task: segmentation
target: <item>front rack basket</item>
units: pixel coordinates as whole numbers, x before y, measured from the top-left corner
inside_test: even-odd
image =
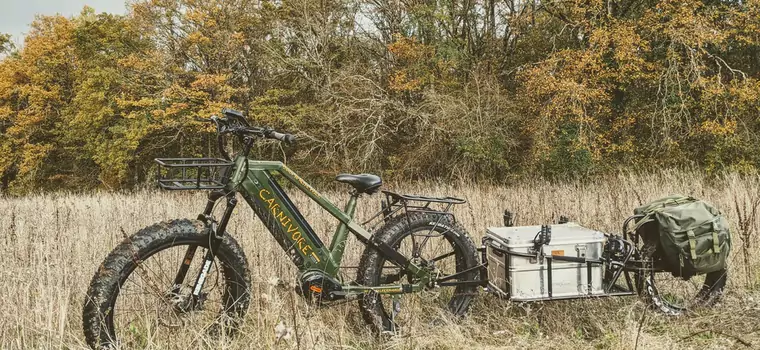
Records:
[[[223,159],[215,158],[158,158],[154,161],[159,165],[158,172],[158,184],[162,189],[169,190],[211,190],[224,188],[228,171],[234,163]]]

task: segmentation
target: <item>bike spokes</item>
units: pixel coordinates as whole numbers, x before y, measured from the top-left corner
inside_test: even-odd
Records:
[[[700,291],[705,281],[705,275],[692,276],[689,280],[684,280],[679,277],[675,277],[671,274],[667,272],[653,273],[652,279],[656,297],[662,303],[672,309],[681,311],[694,310],[701,305],[701,301],[698,297]],[[657,303],[657,299],[653,302]]]
[[[129,347],[141,347],[151,344],[160,347],[175,338],[193,339],[192,335],[204,334],[204,330],[216,322],[223,304],[221,293],[215,287],[221,273],[210,263],[204,273],[205,262],[201,259],[193,259],[189,252],[195,253],[195,247],[178,246],[162,251],[143,261],[139,261],[134,271],[120,288],[119,297],[113,311],[113,321],[120,344]],[[175,274],[179,265],[182,273],[195,273],[199,276],[204,275],[204,285],[197,285],[184,278],[180,282]]]
[[[394,246],[399,253],[407,257],[417,265],[430,271],[433,281],[439,276],[456,274],[462,267],[457,265],[457,252],[446,236],[438,232],[429,233],[429,227],[409,234]],[[380,300],[385,313],[389,319],[387,331],[395,335],[399,334],[400,329],[395,325],[409,324],[413,317],[420,316],[402,312],[402,297],[404,308],[421,308],[429,310],[435,310],[443,307],[453,294],[453,288],[433,288],[418,294],[390,295],[381,296]],[[382,284],[395,284],[416,283],[417,281],[408,275],[407,271],[387,261],[383,266],[380,280]]]

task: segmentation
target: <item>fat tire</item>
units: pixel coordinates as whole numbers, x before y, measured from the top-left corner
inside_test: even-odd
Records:
[[[107,348],[112,345],[113,340],[110,334],[116,334],[107,325],[106,319],[118,296],[119,288],[134,270],[136,260],[144,260],[161,251],[178,245],[196,245],[200,247],[209,248],[209,241],[206,226],[203,222],[196,220],[182,219],[158,223],[143,229],[122,241],[105,259],[92,278],[85,300],[83,310],[83,330],[88,345],[94,349]],[[241,320],[245,314],[250,300],[250,272],[245,254],[239,244],[226,232],[215,255],[225,280],[225,289],[224,296],[226,303],[233,302],[221,311],[233,316],[233,322]]]
[[[378,230],[374,235],[379,240],[395,248],[410,233],[422,228],[431,228],[436,222],[449,228],[445,235],[456,251],[457,264],[462,263],[461,270],[477,266],[479,262],[477,250],[467,231],[458,223],[453,221],[450,215],[443,216],[426,213],[413,213],[395,217]],[[364,320],[373,332],[378,335],[391,330],[394,328],[389,316],[384,309],[377,293],[366,293],[359,300],[360,311]],[[382,268],[386,260],[375,248],[368,246],[361,257],[357,274],[357,281],[364,286],[375,286],[379,284],[379,280],[382,275]],[[454,316],[464,316],[468,311],[471,303],[478,291],[477,286],[457,286],[451,299],[448,303],[448,309]],[[477,280],[480,273],[476,270],[464,275],[465,280]]]

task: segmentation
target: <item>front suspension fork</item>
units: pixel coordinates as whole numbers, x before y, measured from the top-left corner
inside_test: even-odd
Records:
[[[215,257],[215,253],[222,241],[230,218],[237,203],[237,200],[234,195],[227,195],[227,205],[224,213],[218,224],[212,220],[208,220],[215,204],[220,198],[225,196],[222,192],[214,191],[209,194],[208,201],[203,213],[198,217],[205,221],[208,225],[209,229],[208,233],[210,242],[210,247],[206,252],[202,266],[196,278],[192,292],[192,305],[194,305],[201,299],[201,291],[205,282]],[[184,281],[198,246],[192,245],[188,247],[183,260],[175,277],[172,292],[175,295],[179,294],[182,285]]]

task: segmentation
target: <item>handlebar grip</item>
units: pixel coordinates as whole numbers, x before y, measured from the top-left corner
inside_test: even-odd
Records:
[[[269,134],[269,137],[286,143],[289,144],[293,144],[291,143],[295,142],[296,138],[294,135],[290,134],[285,134],[273,131]]]

